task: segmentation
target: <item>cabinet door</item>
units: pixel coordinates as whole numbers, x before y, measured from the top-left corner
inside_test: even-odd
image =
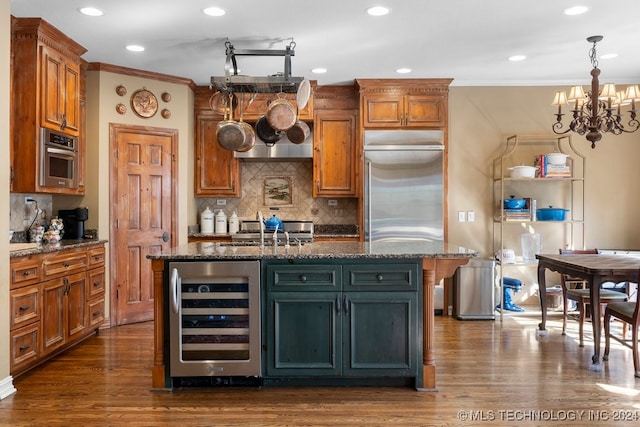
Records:
[[[217,142],[216,131],[220,117],[202,114],[197,116],[196,125],[195,182],[195,195],[213,197],[219,196],[234,197],[240,197],[241,193],[238,161],[234,156],[233,151],[223,149]]]
[[[403,126],[410,127],[419,127],[423,128],[427,127],[436,128],[440,128],[446,125],[447,108],[444,96],[436,95],[406,95],[404,98],[404,115]]]
[[[343,303],[346,314],[344,318],[344,359],[343,376],[378,376],[385,375],[413,377],[417,375],[418,348],[416,338],[420,332],[418,325],[417,300],[417,292],[346,292]]]
[[[267,376],[340,376],[342,363],[341,293],[327,292],[271,292],[267,294],[266,344]]]
[[[314,197],[322,196],[341,197],[356,196],[358,187],[356,181],[358,163],[357,158],[357,112],[353,110],[318,110],[315,115],[314,126],[314,143],[313,166],[314,184],[312,192]]]
[[[67,328],[67,339],[70,341],[83,334],[86,328],[86,273],[78,273],[67,277],[62,281],[66,281],[66,300],[67,320],[66,324]]]
[[[366,128],[385,128],[401,127],[403,123],[404,104],[402,95],[398,94],[368,94],[363,97],[363,126]]]
[[[62,278],[48,281],[43,283],[43,301],[42,305],[43,309],[42,314],[42,354],[46,353],[56,349],[65,343],[65,298],[66,284]]]
[[[62,130],[74,136],[78,135],[80,116],[80,66],[70,61],[56,50],[41,44],[41,62],[42,72],[41,81],[42,87],[41,118],[43,126],[56,130]]]

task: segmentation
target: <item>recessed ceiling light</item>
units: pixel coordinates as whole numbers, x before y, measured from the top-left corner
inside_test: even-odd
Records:
[[[526,59],[526,56],[524,55],[514,55],[508,58],[508,60],[512,62],[516,62],[521,61]]]
[[[315,68],[311,70],[312,73],[317,74],[323,74],[327,72],[327,70],[328,69],[319,67],[320,68]]]
[[[570,16],[580,15],[585,13],[590,9],[586,6],[584,6],[578,5],[580,6],[576,6],[568,8],[564,10],[564,14]]]
[[[84,7],[79,9],[79,12],[85,15],[95,17],[104,15],[102,11],[96,8],[90,7]]]
[[[383,6],[374,6],[366,9],[366,13],[372,16],[382,16],[387,15],[390,11],[390,9]]]
[[[126,49],[133,52],[141,52],[145,50],[146,49],[142,46],[138,45],[128,45],[127,44]]]
[[[616,53],[611,53],[607,54],[604,54],[599,57],[602,59],[610,59],[615,58],[619,55]]]
[[[395,70],[397,72],[395,73],[404,74],[411,73],[412,70],[409,68],[399,68]]]
[[[203,10],[203,11],[206,15],[218,17],[218,16],[222,16],[226,14],[226,12],[224,9],[217,7],[208,7]]]

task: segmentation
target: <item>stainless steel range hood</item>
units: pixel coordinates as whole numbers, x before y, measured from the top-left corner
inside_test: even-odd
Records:
[[[272,146],[268,146],[256,137],[256,141],[255,145],[251,150],[244,152],[234,152],[236,158],[260,160],[293,159],[311,159],[313,156],[313,131],[310,135],[302,144],[294,144],[285,136]]]

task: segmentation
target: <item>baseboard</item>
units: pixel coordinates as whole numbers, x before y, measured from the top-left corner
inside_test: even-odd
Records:
[[[13,385],[13,380],[12,376],[9,376],[4,379],[0,380],[0,400],[1,400],[13,394],[17,391]]]

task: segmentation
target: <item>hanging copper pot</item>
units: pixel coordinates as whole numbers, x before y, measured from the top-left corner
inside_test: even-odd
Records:
[[[295,123],[297,118],[296,111],[291,102],[284,98],[284,94],[279,94],[279,97],[272,101],[269,105],[266,112],[266,118],[270,126],[277,131],[285,131],[292,127]]]
[[[232,108],[227,108],[228,118],[226,113],[225,115],[225,119],[218,123],[216,133],[218,144],[223,148],[234,151],[244,146],[246,139],[244,128],[240,123],[233,120],[233,113]],[[229,96],[229,105],[232,105],[231,93]]]

